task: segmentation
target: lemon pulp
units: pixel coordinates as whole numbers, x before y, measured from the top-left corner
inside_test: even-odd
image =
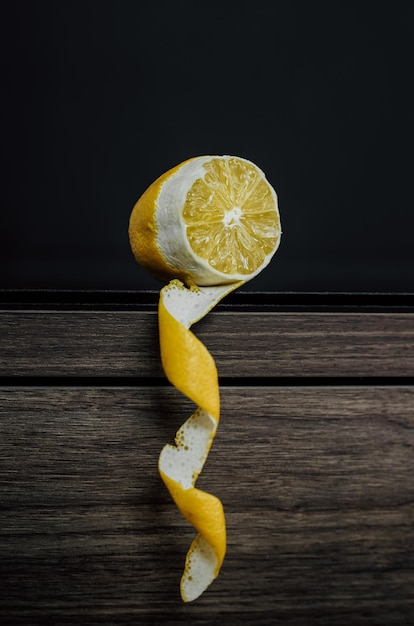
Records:
[[[185,224],[188,243],[195,254],[206,261],[211,267],[225,274],[249,275],[257,270],[274,250],[279,239],[281,230],[276,198],[273,190],[257,169],[251,163],[234,157],[227,159],[213,159],[203,165],[206,171],[205,177],[196,180],[187,194],[182,213],[182,217]]]

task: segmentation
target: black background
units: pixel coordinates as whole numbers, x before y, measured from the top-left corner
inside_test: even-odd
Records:
[[[413,2],[269,1],[90,0],[22,1],[9,2],[1,11],[2,117],[2,202],[0,230],[0,288],[79,289],[158,289],[160,284],[145,275],[133,259],[126,233],[131,207],[149,184],[162,173],[188,157],[205,154],[233,154],[254,160],[264,171],[278,193],[283,231],[282,243],[270,267],[244,289],[272,291],[414,291],[413,200],[413,62],[414,6]]]

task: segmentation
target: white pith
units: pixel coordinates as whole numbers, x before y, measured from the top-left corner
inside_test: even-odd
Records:
[[[224,216],[223,221],[224,226],[231,228],[240,224],[240,218],[242,214],[242,209],[241,211],[240,207],[235,206],[230,210],[226,211]]]

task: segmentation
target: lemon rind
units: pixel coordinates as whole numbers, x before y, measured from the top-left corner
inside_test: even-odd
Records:
[[[206,348],[195,336],[190,329],[191,325],[203,317],[228,293],[240,285],[239,281],[230,285],[206,288],[187,288],[180,280],[173,280],[161,290],[159,306],[159,327],[161,358],[165,373],[170,382],[181,392],[197,404],[197,409],[176,433],[175,445],[167,444],[161,451],[158,465],[160,475],[176,505],[184,517],[199,531],[188,551],[180,584],[181,598],[187,603],[199,597],[218,575],[226,552],[226,528],[223,508],[219,499],[212,495],[197,489],[195,484],[206,460],[218,427],[220,412],[219,392],[217,371],[213,358]]]

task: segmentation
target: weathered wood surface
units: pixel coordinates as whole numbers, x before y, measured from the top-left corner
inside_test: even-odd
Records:
[[[176,429],[192,411],[192,404],[170,387],[45,388],[0,387],[0,473],[1,481],[0,538],[1,616],[5,624],[97,625],[102,624],[225,624],[410,625],[414,614],[414,389],[410,387],[254,387],[222,388],[222,417],[218,434],[197,485],[219,496],[225,505],[228,528],[228,552],[220,577],[197,602],[184,606],[179,598],[178,585],[186,552],[194,532],[172,504],[157,474],[157,456],[164,443],[172,441]]]
[[[83,295],[75,304],[68,293],[54,304],[44,296],[41,304],[20,303],[6,293],[0,313],[0,618],[4,624],[69,626],[152,624],[235,624],[311,626],[412,626],[414,619],[414,300],[400,297],[396,308],[388,298],[386,306],[359,306],[319,307],[267,305],[219,306],[193,328],[215,358],[222,381],[222,417],[217,437],[197,485],[219,496],[225,505],[228,528],[228,553],[218,580],[195,604],[182,604],[178,589],[184,558],[194,532],[173,505],[157,474],[158,453],[193,410],[191,403],[165,382],[159,359],[156,300],[125,306],[115,294],[109,294],[111,305],[99,306]]]
[[[254,377],[407,376],[414,375],[414,313],[296,312],[261,312],[257,310],[244,311],[232,310],[214,310],[194,327],[194,332],[213,354],[221,376]],[[163,377],[159,357],[156,311],[82,311],[2,310],[0,314],[0,335],[1,341],[0,376],[104,376]]]

